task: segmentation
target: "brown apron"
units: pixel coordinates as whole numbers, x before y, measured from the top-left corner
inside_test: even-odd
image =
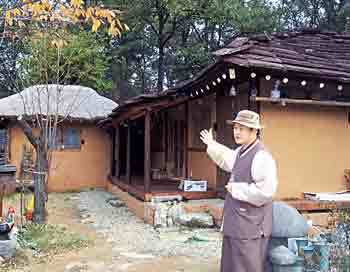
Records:
[[[259,207],[235,199],[227,192],[224,205],[224,213],[223,231],[224,237],[223,241],[221,265],[221,272],[258,272],[269,271],[269,266],[267,262],[267,251],[268,243],[272,230],[272,202]],[[251,175],[251,169],[253,160],[257,152],[265,148],[259,141],[255,146],[248,151],[243,157],[238,154],[235,162],[229,182],[240,182],[253,183],[254,181]]]

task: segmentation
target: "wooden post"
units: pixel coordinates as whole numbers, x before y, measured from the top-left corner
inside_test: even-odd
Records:
[[[3,215],[3,201],[4,193],[2,190],[0,193],[0,219]]]
[[[167,173],[168,167],[167,168],[168,163],[168,131],[168,114],[166,111],[164,114],[164,128],[165,126],[164,135],[164,153],[165,167]]]
[[[189,177],[188,176],[188,142],[189,122],[189,103],[188,100],[185,104],[185,128],[184,145],[184,160],[185,178]]]
[[[145,117],[144,146],[144,188],[146,193],[149,193],[151,188],[151,112],[147,110]]]
[[[129,121],[127,129],[127,156],[126,175],[126,180],[128,184],[131,184],[131,125]]]
[[[113,163],[117,164],[115,166],[115,174],[118,179],[120,176],[120,128],[119,123],[115,129],[114,147],[114,154],[115,162]]]

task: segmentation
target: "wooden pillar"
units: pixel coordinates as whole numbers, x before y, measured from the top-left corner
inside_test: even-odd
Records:
[[[149,193],[151,189],[151,112],[147,110],[146,114],[145,115],[145,121],[144,142],[144,188],[146,193]]]
[[[120,161],[120,126],[119,123],[115,129],[114,148],[115,168],[115,174],[118,179],[120,176],[120,166],[121,168]]]
[[[4,193],[2,190],[0,193],[0,217],[4,216],[3,215],[3,203]],[[1,190],[5,187],[3,186],[1,187],[4,187],[0,189]]]
[[[184,145],[184,160],[185,178],[189,177],[188,176],[188,144],[189,138],[188,134],[189,130],[189,103],[188,100],[185,104],[185,128]]]
[[[126,170],[126,179],[127,183],[131,184],[131,125],[129,121],[127,129],[127,150],[126,155],[127,159]]]
[[[164,114],[164,129],[165,127],[164,134],[164,153],[165,167],[167,173],[168,167],[168,135],[168,114],[166,111]]]

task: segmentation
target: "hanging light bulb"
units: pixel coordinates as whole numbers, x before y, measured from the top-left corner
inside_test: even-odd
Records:
[[[271,91],[270,97],[272,98],[279,99],[281,96],[281,91],[279,89],[280,84],[280,80],[276,80],[276,81],[272,90]]]
[[[283,78],[282,82],[285,84],[287,84],[289,80],[288,78]]]
[[[200,89],[201,93],[204,93],[204,90],[202,89]]]
[[[216,86],[216,82],[214,80],[212,83],[213,86]]]
[[[271,78],[271,76],[270,75],[266,75],[265,78],[268,82]]]
[[[222,74],[222,78],[225,79],[227,78],[227,75],[226,74]]]
[[[252,97],[256,97],[258,93],[257,88],[256,89],[255,85],[253,85],[250,92]]]
[[[320,83],[320,86],[319,84],[320,88],[324,88],[325,86],[325,84],[324,83]]]
[[[217,81],[219,84],[221,81],[221,80],[218,76]]]
[[[235,69],[234,68],[230,68],[229,71],[229,78],[231,79],[235,79],[236,77]]]
[[[206,89],[209,90],[210,90],[210,89],[209,85],[206,85]]]
[[[343,86],[342,85],[338,85],[337,88],[338,91],[342,91],[343,90]]]
[[[199,94],[197,90],[196,93],[197,97]]]
[[[229,96],[236,96],[237,92],[236,93],[236,89],[234,85],[232,85],[230,89]]]
[[[301,83],[302,86],[306,86],[307,83],[304,79]]]
[[[256,78],[256,73],[253,72],[250,74],[251,78]]]

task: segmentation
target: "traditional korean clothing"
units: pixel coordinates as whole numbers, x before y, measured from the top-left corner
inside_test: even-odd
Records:
[[[211,159],[221,168],[231,174],[228,184],[231,189],[226,195],[224,206],[223,219],[223,238],[221,268],[221,272],[269,272],[271,269],[267,256],[268,245],[272,230],[272,199],[277,187],[277,183],[276,164],[270,153],[266,150],[258,139],[252,144],[243,150],[241,146],[235,150],[233,150],[212,140],[207,146],[207,152]]]

